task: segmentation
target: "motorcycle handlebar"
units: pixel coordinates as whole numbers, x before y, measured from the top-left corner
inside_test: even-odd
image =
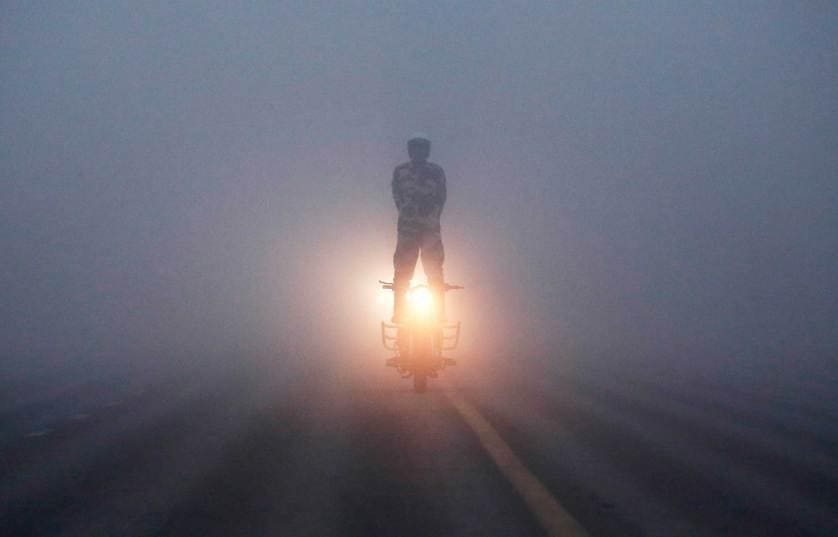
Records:
[[[456,285],[445,283],[445,290],[461,290],[465,288],[460,285]],[[379,281],[383,289],[387,289],[392,290],[393,288],[393,282],[387,282],[380,280]]]

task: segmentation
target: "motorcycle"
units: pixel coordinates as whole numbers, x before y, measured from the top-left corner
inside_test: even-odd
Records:
[[[440,317],[441,305],[436,303],[435,295],[427,285],[416,285],[409,289],[407,295],[407,313],[402,323],[381,322],[381,332],[382,344],[388,350],[395,352],[394,356],[386,360],[385,366],[394,367],[403,378],[412,378],[414,389],[418,394],[426,391],[428,378],[436,378],[439,372],[448,366],[456,365],[456,361],[443,355],[443,351],[454,350],[458,345],[461,326],[461,322],[449,323]],[[463,289],[463,286],[445,284],[444,291]],[[393,284],[389,282],[379,281],[384,289],[393,290]]]

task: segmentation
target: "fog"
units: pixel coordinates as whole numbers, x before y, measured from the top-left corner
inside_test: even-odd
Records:
[[[805,364],[834,364],[838,351],[838,88],[838,6],[828,2],[690,3],[654,2],[614,6],[589,3],[445,2],[133,2],[93,0],[75,3],[3,2],[0,11],[0,204],[1,287],[0,350],[7,375],[58,366],[63,370],[219,357],[331,355],[380,367],[377,325],[390,311],[376,280],[391,278],[396,216],[389,189],[393,167],[406,159],[405,141],[414,130],[426,131],[433,141],[431,159],[446,169],[449,193],[443,220],[447,278],[467,289],[450,299],[451,314],[464,321],[464,354],[505,359],[642,360],[659,366],[710,362],[785,372]]]

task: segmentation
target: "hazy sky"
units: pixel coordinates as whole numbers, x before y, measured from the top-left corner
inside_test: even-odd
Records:
[[[470,340],[492,350],[641,353],[669,356],[743,356],[754,360],[807,355],[836,356],[838,344],[838,4],[829,1],[596,3],[590,2],[176,2],[95,0],[72,2],[0,2],[0,246],[4,255],[0,271],[0,351],[7,359],[100,357],[263,349],[340,349],[345,341],[376,346],[375,324],[387,309],[377,301],[376,279],[390,277],[396,218],[388,187],[393,167],[405,158],[404,141],[415,130],[429,132],[434,144],[431,159],[446,169],[450,195],[443,222],[449,279],[468,286],[451,308],[465,320]]]

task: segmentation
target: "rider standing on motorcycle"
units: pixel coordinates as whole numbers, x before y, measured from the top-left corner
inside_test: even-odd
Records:
[[[444,286],[443,269],[444,253],[441,235],[440,217],[447,197],[446,180],[443,169],[436,164],[427,161],[430,154],[430,141],[426,135],[416,134],[406,142],[410,161],[396,167],[393,174],[392,185],[393,198],[398,211],[398,239],[394,257],[394,309],[393,322],[403,322],[406,296],[420,252],[424,269],[437,304],[440,320],[444,319]]]

